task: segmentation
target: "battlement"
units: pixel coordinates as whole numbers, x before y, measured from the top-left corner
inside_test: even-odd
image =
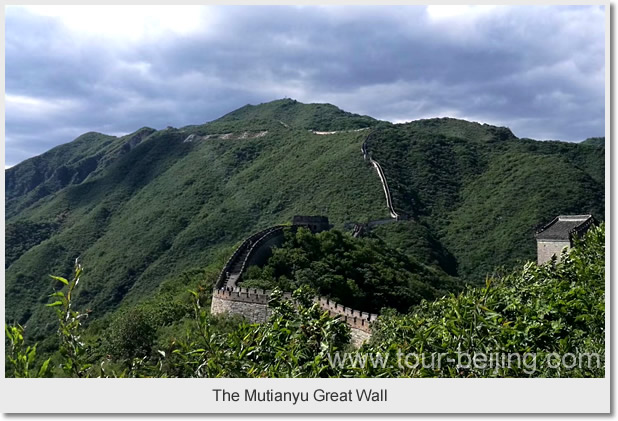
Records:
[[[270,299],[272,291],[261,289],[237,287],[235,288],[225,288],[213,290],[213,297],[225,300],[260,304],[267,305]],[[283,293],[283,299],[292,299],[292,294],[288,292]]]
[[[378,315],[361,311],[344,306],[335,302],[325,297],[318,297],[313,300],[324,310],[328,312],[331,317],[339,317],[352,328],[359,329],[370,333],[371,324],[377,319]],[[241,303],[245,303],[249,305],[258,305],[267,308],[272,292],[273,291],[262,289],[237,287],[235,288],[225,288],[213,290],[213,302],[216,299],[230,302]],[[284,292],[283,298],[289,300],[293,300],[291,292]],[[243,309],[234,312],[244,315]],[[226,306],[228,310],[235,307]],[[213,313],[215,308],[214,303],[213,305]]]
[[[333,314],[339,315],[351,318],[356,318],[370,322],[377,319],[378,315],[361,311],[344,306],[333,301],[328,298],[323,297],[319,297],[317,300],[321,308],[328,311]]]
[[[372,322],[368,320],[356,317],[348,316],[343,316],[340,314],[330,311],[329,312],[330,317],[335,317],[339,316],[341,320],[343,320],[350,328],[362,330],[363,331],[369,333],[371,332],[371,326]]]

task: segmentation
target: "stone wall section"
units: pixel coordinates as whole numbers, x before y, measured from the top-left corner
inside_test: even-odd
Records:
[[[547,241],[537,240],[537,250],[538,264],[540,265],[545,263],[551,260],[551,259],[554,254],[559,262],[562,250],[565,248],[570,249],[570,241]]]
[[[350,342],[353,346],[357,348],[360,347],[363,343],[368,342],[371,337],[371,333],[359,329],[351,328],[350,330],[351,334],[351,338]]]
[[[301,227],[305,227],[309,229],[314,233],[320,232],[331,228],[327,217],[319,216],[294,216],[293,221],[291,225],[276,225],[265,229],[252,235],[243,241],[226,262],[217,280],[215,285],[217,289],[226,288],[236,289],[238,284],[242,283],[242,277],[247,267],[254,265],[260,266],[266,263],[272,252],[272,248],[283,244],[285,237],[285,229],[290,229],[294,231]]]
[[[220,314],[224,313],[231,314],[237,314],[243,316],[251,323],[263,323],[267,321],[271,314],[271,310],[267,307],[269,305],[256,302],[235,301],[213,295],[211,307],[211,314]]]
[[[265,323],[270,316],[271,311],[268,307],[271,291],[251,288],[237,288],[231,289],[217,289],[213,290],[211,309],[211,314],[219,314],[224,313],[243,315],[250,323]],[[315,300],[324,311],[328,311],[331,317],[340,317],[351,329],[352,345],[359,346],[371,338],[371,324],[377,319],[378,315],[357,310],[341,305],[325,297],[319,297]],[[292,294],[287,292],[282,295],[284,299],[292,300]]]
[[[235,287],[236,282],[240,282],[240,278],[244,269],[245,269],[247,260],[251,259],[252,255],[260,248],[261,244],[270,240],[275,236],[283,236],[283,229],[288,226],[282,225],[277,225],[266,229],[254,234],[245,240],[234,252],[225,264],[217,280],[216,284],[216,288]],[[228,284],[229,278],[233,276],[233,282]]]

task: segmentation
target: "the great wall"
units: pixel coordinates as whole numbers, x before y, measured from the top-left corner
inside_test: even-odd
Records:
[[[272,291],[239,287],[243,275],[248,267],[254,265],[263,266],[272,254],[272,249],[284,243],[286,229],[294,231],[301,227],[305,227],[316,233],[330,229],[328,218],[323,216],[295,216],[291,224],[271,226],[250,236],[235,250],[224,266],[217,280],[212,296],[211,314],[229,313],[241,315],[253,323],[265,323],[272,313],[268,305]],[[371,337],[371,325],[379,316],[340,305],[326,297],[317,297],[313,299],[323,311],[328,312],[331,317],[339,317],[351,328],[351,344],[359,346]],[[361,147],[363,159],[370,162],[378,174],[382,185],[391,219],[381,219],[362,224],[356,223],[348,223],[343,226],[352,230],[352,236],[357,237],[363,235],[373,227],[402,220],[408,219],[408,216],[395,210],[387,180],[381,165],[373,159],[367,149],[367,137]],[[312,132],[317,135],[332,135],[340,132]],[[292,294],[287,292],[282,295],[284,299],[292,300]],[[571,237],[565,237],[564,242],[568,245]],[[590,215],[584,215],[587,219],[594,220]],[[580,216],[571,216],[578,221]],[[541,262],[541,256],[539,251],[539,265]],[[563,215],[563,219],[570,218]],[[542,234],[536,233],[539,238]],[[285,123],[279,122],[287,127]],[[552,241],[556,241],[552,236]]]
[[[264,229],[248,237],[234,252],[224,266],[217,280],[212,296],[211,313],[216,314],[225,313],[238,314],[243,316],[252,323],[262,323],[269,319],[270,313],[268,305],[271,292],[266,290],[250,289],[239,287],[246,269],[253,265],[264,265],[272,253],[272,248],[283,244],[286,228],[294,231],[300,227],[306,227],[314,233],[320,232],[331,228],[326,217],[316,216],[295,216],[291,225],[278,225]],[[343,306],[325,297],[316,297],[315,302],[333,317],[340,317],[351,329],[351,344],[359,346],[371,337],[371,324],[377,319],[377,315],[364,312]],[[391,217],[396,221],[401,219],[400,215],[395,211],[387,181],[381,166],[367,152],[366,141],[361,146],[363,158],[371,163],[379,175]],[[394,221],[386,220],[373,221],[367,224],[355,224],[353,231],[353,236],[357,237],[373,226]],[[291,293],[285,293],[283,298],[292,299]],[[320,132],[320,135],[329,134]]]
[[[217,288],[234,288],[241,280],[242,275],[247,267],[253,264],[261,264],[265,263],[268,257],[267,252],[273,247],[282,243],[284,236],[284,228],[294,226],[278,225],[266,229],[254,234],[245,240],[234,252],[228,260],[220,274],[216,284]]]
[[[272,248],[283,244],[286,229],[294,231],[301,227],[305,227],[315,233],[330,229],[331,225],[326,217],[316,216],[295,216],[290,225],[279,225],[270,227],[252,235],[242,242],[225,264],[217,280],[216,286],[213,292],[211,310],[211,314],[228,313],[241,315],[253,323],[264,323],[270,315],[268,304],[271,292],[266,290],[250,289],[239,287],[243,275],[249,266],[265,264],[272,253]],[[352,343],[358,346],[370,337],[370,325],[376,319],[378,315],[363,312],[340,305],[325,297],[317,297],[315,300],[324,311],[328,311],[331,316],[339,317],[350,326],[352,338]],[[284,298],[291,299],[291,293],[285,293]]]
[[[395,210],[393,204],[391,194],[386,177],[382,168],[380,164],[372,158],[370,153],[368,153],[366,144],[366,140],[364,141],[361,147],[362,154],[364,159],[369,161],[375,168],[379,176],[385,195],[388,209],[392,218],[399,220],[400,216]]]
[[[250,323],[265,323],[272,313],[268,305],[272,291],[256,289],[237,287],[231,288],[214,289],[212,298],[211,314],[226,313],[243,315]],[[359,346],[371,337],[371,324],[377,319],[378,315],[364,312],[343,306],[325,297],[319,297],[314,299],[323,311],[328,312],[331,317],[338,317],[350,327],[352,345]],[[292,294],[288,292],[283,294],[284,299],[292,300]]]

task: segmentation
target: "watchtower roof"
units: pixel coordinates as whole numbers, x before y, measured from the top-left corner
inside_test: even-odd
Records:
[[[555,218],[536,232],[536,236],[537,240],[570,241],[575,233],[578,235],[586,231],[595,221],[592,215],[561,215]]]

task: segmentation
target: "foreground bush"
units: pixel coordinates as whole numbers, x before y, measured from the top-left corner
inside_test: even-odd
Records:
[[[388,354],[391,358],[389,367],[361,370],[362,375],[474,377],[503,377],[507,376],[526,377],[603,377],[605,372],[604,363],[605,337],[605,290],[604,225],[587,234],[584,241],[578,242],[572,252],[563,255],[561,261],[539,266],[533,263],[526,264],[522,270],[500,279],[488,279],[484,288],[476,288],[432,302],[425,302],[411,314],[382,316],[376,326],[372,344],[363,348],[363,352]],[[527,364],[515,364],[511,367],[498,367],[476,368],[471,364],[444,364],[440,367],[429,368],[400,366],[393,357],[397,352],[405,354],[445,354],[444,360],[449,358],[458,362],[458,355],[491,354],[528,356]],[[590,367],[585,354],[596,354],[601,358],[598,368],[594,358]],[[583,357],[582,366],[569,367],[573,364],[571,353],[576,358]],[[565,358],[564,363],[557,364],[557,358]],[[358,370],[350,370],[349,374],[357,374]]]

